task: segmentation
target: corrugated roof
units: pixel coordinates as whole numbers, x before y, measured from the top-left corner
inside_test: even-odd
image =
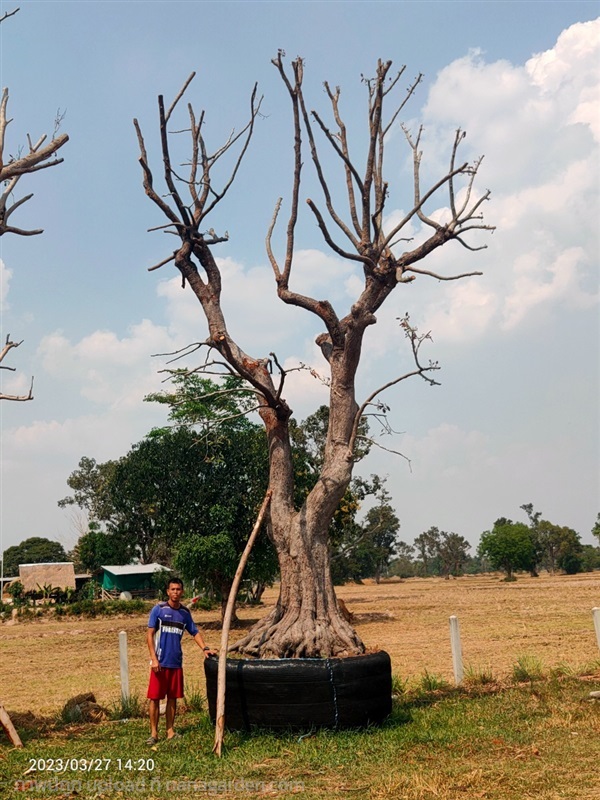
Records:
[[[114,575],[119,575],[150,574],[162,570],[172,571],[167,567],[157,563],[152,563],[150,564],[115,565],[102,565],[102,569]]]

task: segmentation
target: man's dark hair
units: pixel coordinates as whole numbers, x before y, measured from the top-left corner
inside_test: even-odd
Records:
[[[178,577],[173,577],[168,580],[167,589],[173,584],[178,584],[176,585],[182,586],[181,587],[183,591],[184,585],[182,579]]]

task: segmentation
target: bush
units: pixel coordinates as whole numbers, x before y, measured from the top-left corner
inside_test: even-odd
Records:
[[[539,680],[544,677],[544,672],[542,662],[537,656],[531,655],[522,655],[517,658],[517,662],[513,666],[513,680],[516,682],[521,682]]]
[[[135,718],[144,718],[146,715],[144,704],[137,695],[130,695],[126,697],[121,696],[119,700],[110,706],[109,711],[109,718],[113,720],[123,720]]]
[[[59,605],[55,606],[55,614],[59,616],[65,616],[63,615],[92,617],[101,616],[109,616],[119,614],[125,614],[130,615],[146,611],[147,607],[146,603],[142,600],[120,601],[122,600],[106,601],[101,600],[99,601],[88,599],[75,602],[68,605]]]
[[[218,604],[215,600],[209,597],[202,596],[200,597],[196,597],[191,601],[190,606],[191,609],[198,609],[202,610],[209,611],[213,610]]]

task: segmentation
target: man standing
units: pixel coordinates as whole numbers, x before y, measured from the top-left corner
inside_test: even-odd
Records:
[[[202,650],[205,657],[216,652],[207,646],[188,609],[180,603],[183,593],[183,582],[178,578],[172,578],[168,584],[167,591],[168,601],[157,604],[151,611],[148,624],[147,639],[151,670],[147,696],[150,701],[150,714],[151,734],[146,744],[155,745],[158,741],[158,731],[160,708],[160,700],[167,696],[166,715],[167,740],[171,740],[179,735],[174,730],[177,699],[184,697],[181,638],[186,629]]]

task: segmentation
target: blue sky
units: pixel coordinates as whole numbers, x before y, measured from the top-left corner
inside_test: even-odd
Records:
[[[171,242],[146,229],[162,222],[142,191],[132,118],[139,118],[152,156],[157,156],[156,96],[172,97],[192,70],[198,72],[187,98],[206,112],[206,135],[215,146],[244,121],[252,84],[257,80],[264,99],[256,135],[234,191],[210,224],[230,233],[230,242],[220,246],[231,331],[247,351],[260,357],[273,350],[289,367],[302,361],[323,369],[313,341],[319,329],[310,317],[277,303],[263,241],[277,196],[289,196],[291,147],[287,98],[270,59],[281,49],[306,59],[305,87],[312,106],[326,112],[322,80],[342,86],[342,109],[357,146],[364,135],[365,90],[359,76],[372,74],[378,56],[406,66],[405,85],[420,71],[426,78],[402,119],[411,127],[425,123],[423,172],[432,177],[442,174],[455,127],[467,129],[466,156],[486,154],[477,185],[492,192],[485,219],[498,227],[482,254],[448,246],[434,256],[430,266],[446,272],[484,270],[484,276],[455,285],[422,279],[394,293],[369,334],[359,378],[359,399],[406,368],[409,359],[396,319],[408,310],[419,329],[433,332],[428,355],[442,363],[441,387],[405,383],[387,394],[393,429],[403,433],[381,442],[408,455],[413,465],[382,451],[373,453],[360,470],[385,474],[407,542],[432,525],[465,535],[473,544],[498,516],[523,518],[518,506],[531,501],[549,520],[576,528],[586,542],[599,509],[598,142],[600,135],[598,2],[21,2],[19,14],[1,25],[1,83],[10,89],[8,153],[22,145],[27,135],[51,131],[57,109],[67,110],[62,129],[70,135],[62,165],[22,181],[22,190],[36,193],[14,221],[46,230],[40,237],[1,237],[2,334],[25,342],[10,358],[16,373],[2,372],[4,391],[24,391],[35,374],[35,401],[0,404],[2,443],[1,526],[3,548],[39,534],[72,546],[82,523],[55,505],[67,492],[66,479],[83,454],[101,460],[120,456],[165,415],[141,399],[161,387],[156,354],[205,337],[205,325],[193,296],[181,291],[171,266],[149,274],[146,269],[170,253]],[[296,286],[333,299],[341,310],[352,302],[357,270],[329,254],[311,219],[304,219],[299,230]],[[410,191],[409,151],[400,130],[395,130],[388,146],[391,216],[406,208]],[[305,374],[293,373],[287,399],[301,419],[326,399],[322,386]],[[1,1],[2,14],[18,5]],[[309,180],[303,196],[315,190]]]

